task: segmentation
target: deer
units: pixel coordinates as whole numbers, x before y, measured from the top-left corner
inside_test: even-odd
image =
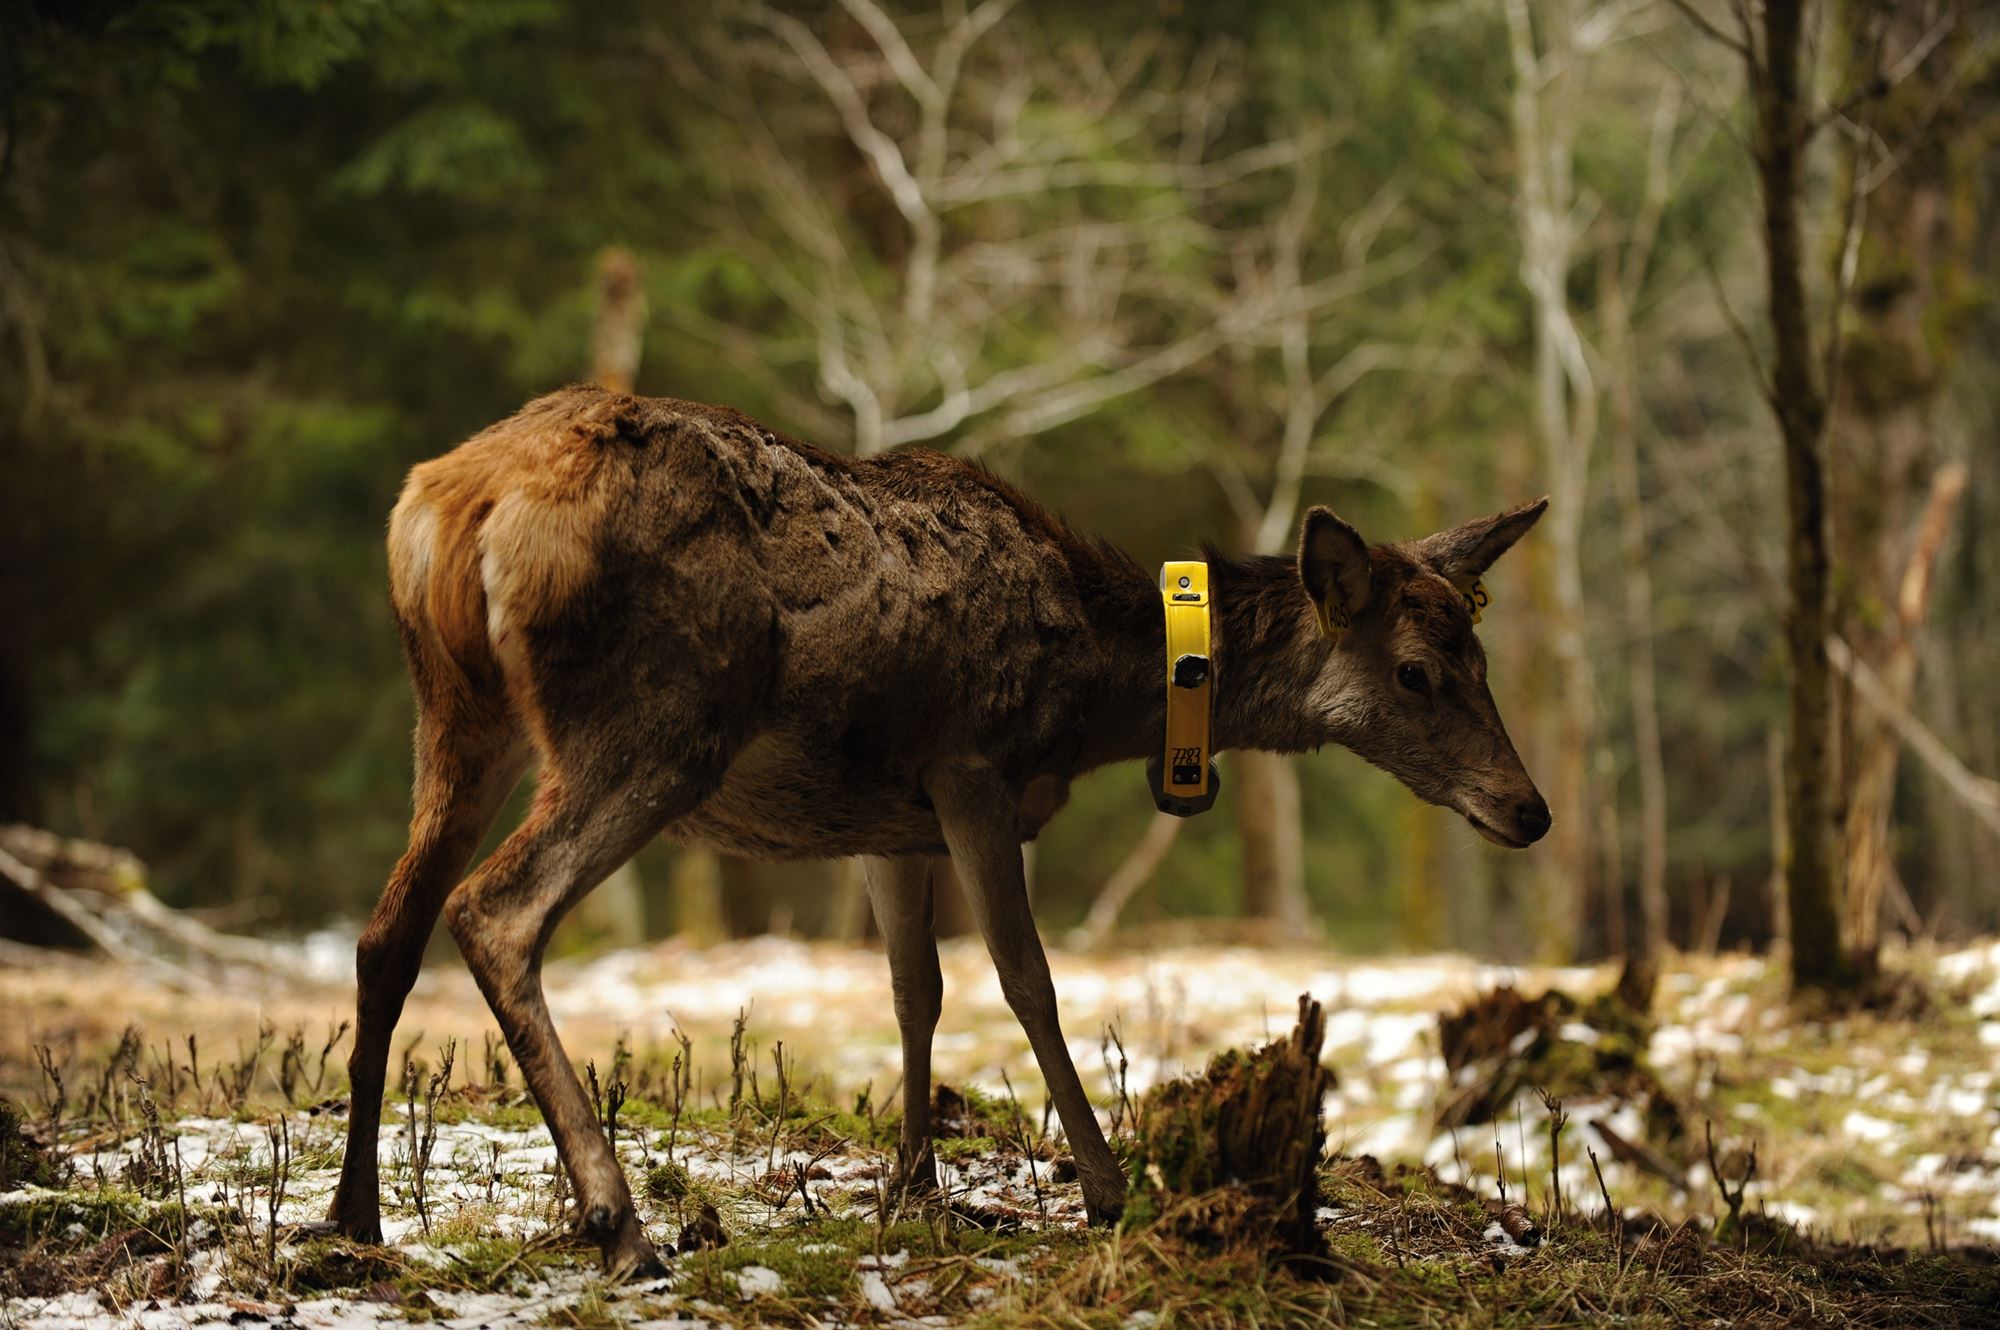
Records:
[[[730,408],[573,386],[546,395],[409,474],[388,524],[389,595],[417,705],[411,835],[359,940],[348,1137],[329,1226],[355,1240],[381,1241],[377,1141],[390,1040],[434,925],[442,917],[505,1037],[573,1184],[575,1222],[614,1276],[647,1277],[664,1269],[550,1017],[540,977],[545,946],[566,911],[656,835],[772,860],[858,856],[887,957],[905,1073],[895,1183],[901,1196],[935,1192],[930,1059],[943,996],[932,900],[947,855],[1067,1137],[1091,1223],[1119,1217],[1127,1184],[1069,1055],[1023,875],[1022,849],[1060,808],[1080,774],[1160,752],[1165,702],[1163,602],[1154,576],[1108,542],[1084,535],[985,468],[917,448],[858,459],[799,443]],[[1373,546],[1325,506],[1303,515],[1296,555],[1234,559],[1207,551],[1213,610],[1212,747],[1291,753],[1342,744],[1503,847],[1524,848],[1548,832],[1551,816],[1499,719],[1474,625],[1480,576],[1542,515],[1546,499],[1419,539]],[[532,763],[536,790],[521,823],[467,876],[475,851]]]

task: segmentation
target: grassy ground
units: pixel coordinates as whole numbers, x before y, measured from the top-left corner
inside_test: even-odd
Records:
[[[1901,958],[1936,998],[1921,1015],[1814,1020],[1787,1005],[1776,977],[1746,958],[1680,963],[1666,975],[1651,1029],[1616,1028],[1583,1002],[1497,1062],[1448,1069],[1437,1017],[1501,982],[1590,996],[1610,980],[1598,971],[1497,972],[1454,957],[1357,964],[1314,952],[1177,949],[1056,960],[1067,1030],[1135,1172],[1132,1120],[1148,1086],[1198,1067],[1211,1051],[1280,1035],[1302,990],[1326,1002],[1329,1154],[1319,1174],[1323,1254],[1279,1271],[1237,1239],[1226,1197],[1190,1198],[1119,1232],[1090,1231],[1039,1100],[1040,1080],[976,950],[951,948],[938,1070],[966,1095],[950,1115],[944,1203],[903,1210],[883,1194],[895,1123],[895,1041],[879,954],[767,940],[703,953],[669,947],[550,970],[549,989],[570,1049],[589,1065],[654,1241],[688,1246],[665,1283],[614,1288],[596,1277],[594,1254],[564,1237],[564,1187],[548,1138],[465,978],[446,968],[426,976],[412,1002],[384,1145],[386,1247],[357,1249],[316,1235],[344,1141],[342,983],[174,993],[89,964],[0,971],[0,1088],[26,1119],[0,1165],[0,1327],[419,1321],[617,1325],[645,1323],[1166,1325],[2000,1324],[2000,1152],[1992,1058],[2000,1033],[1996,950]],[[1495,1118],[1437,1131],[1440,1112],[1504,1062]]]

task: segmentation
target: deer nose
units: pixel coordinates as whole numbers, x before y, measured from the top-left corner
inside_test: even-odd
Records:
[[[1518,831],[1526,843],[1537,841],[1547,833],[1553,823],[1550,811],[1543,797],[1537,794],[1517,805],[1514,820]]]

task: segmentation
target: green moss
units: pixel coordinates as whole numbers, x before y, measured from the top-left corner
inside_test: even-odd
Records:
[[[0,1192],[24,1186],[56,1186],[60,1170],[55,1159],[23,1131],[23,1120],[14,1103],[0,1097]]]
[[[735,1244],[714,1253],[716,1270],[734,1272],[753,1265],[771,1268],[784,1282],[777,1296],[786,1299],[825,1299],[844,1300],[856,1296],[859,1290],[858,1257],[861,1252],[831,1240],[825,1231],[812,1228],[787,1239]]]
[[[618,1114],[617,1123],[621,1137],[628,1131],[635,1132],[642,1130],[665,1130],[671,1127],[674,1119],[670,1106],[650,1099],[634,1098],[623,1101]]]
[[[694,1180],[688,1170],[677,1161],[669,1160],[653,1167],[646,1175],[645,1192],[655,1200],[668,1201],[679,1201],[690,1195],[694,1185]]]
[[[525,1096],[519,1100],[489,1105],[476,1114],[476,1120],[496,1129],[522,1131],[543,1127],[544,1121],[539,1108],[532,1099]]]
[[[988,1136],[974,1137],[955,1137],[940,1139],[934,1143],[934,1153],[940,1162],[954,1163],[968,1159],[975,1159],[997,1151],[1000,1147],[995,1138]]]
[[[618,1330],[624,1323],[616,1305],[617,1295],[615,1288],[602,1281],[593,1281],[587,1285],[575,1301],[549,1311],[543,1319],[543,1324],[568,1330]]]
[[[279,1281],[283,1287],[299,1293],[325,1293],[349,1290],[366,1290],[384,1282],[393,1283],[409,1274],[408,1269],[385,1248],[333,1238],[311,1238],[283,1250]]]
[[[1335,1258],[1367,1265],[1378,1265],[1387,1263],[1390,1259],[1378,1240],[1370,1234],[1355,1228],[1337,1228],[1327,1236],[1330,1251]]]
[[[89,1191],[77,1190],[36,1192],[0,1201],[0,1246],[24,1246],[52,1240],[67,1245],[88,1245],[122,1229],[145,1228],[160,1232],[179,1231],[180,1202],[154,1201],[133,1190],[115,1186]],[[228,1223],[227,1211],[189,1207],[192,1215]],[[73,1239],[69,1233],[73,1225],[82,1231]]]
[[[880,1149],[893,1149],[898,1143],[900,1128],[900,1115],[871,1115],[856,1111],[828,1109],[818,1113],[806,1114],[815,1121],[808,1137],[817,1145],[831,1144],[837,1141],[856,1146]]]

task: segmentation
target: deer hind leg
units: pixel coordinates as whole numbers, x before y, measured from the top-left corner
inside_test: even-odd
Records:
[[[1110,1223],[1123,1212],[1126,1179],[1109,1147],[1071,1059],[1060,1026],[1051,975],[1028,900],[1013,796],[990,766],[964,764],[930,772],[925,781],[975,920],[994,962],[1002,991],[1029,1040],[1074,1155],[1091,1223]]]
[[[437,708],[427,708],[419,719],[414,806],[409,845],[391,875],[356,948],[357,1016],[348,1066],[351,1090],[346,1155],[329,1217],[336,1230],[359,1241],[380,1242],[378,1138],[390,1041],[441,908],[526,767],[526,749],[510,723],[501,719],[465,726],[448,725]]]
[[[666,779],[627,780],[583,794],[554,774],[547,777],[529,817],[445,905],[446,920],[536,1100],[574,1186],[581,1230],[599,1245],[607,1271],[618,1277],[651,1276],[664,1270],[639,1223],[626,1180],[562,1046],[547,1007],[539,973],[548,938],[564,913],[673,819],[691,810],[713,785]]]
[[[900,1031],[903,1062],[903,1112],[895,1190],[904,1194],[936,1191],[937,1177],[930,1116],[932,1040],[941,1008],[942,980],[934,932],[933,894],[936,878],[932,859],[924,857],[887,858],[869,857],[862,861],[868,893],[888,954],[895,1011]]]

